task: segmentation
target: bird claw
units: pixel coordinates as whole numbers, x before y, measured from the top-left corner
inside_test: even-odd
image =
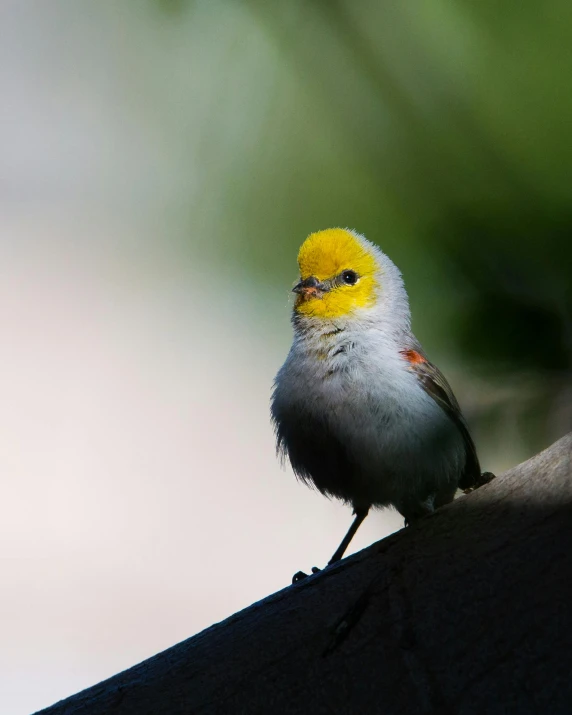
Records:
[[[480,477],[475,483],[474,485],[462,491],[465,494],[469,494],[477,489],[493,480],[497,476],[491,472],[483,472]]]
[[[308,578],[308,574],[305,573],[305,572],[300,571],[296,572],[292,578],[292,584],[298,583],[298,582]]]
[[[300,571],[297,571],[292,578],[292,583],[294,584],[299,582],[309,577],[309,575],[304,572]],[[311,571],[313,575],[318,573],[322,570],[317,567],[312,567]]]

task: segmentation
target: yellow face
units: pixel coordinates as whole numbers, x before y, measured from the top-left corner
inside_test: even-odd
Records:
[[[378,268],[374,255],[364,247],[356,237],[347,230],[337,228],[325,230],[311,234],[301,246],[298,256],[301,281],[293,290],[298,294],[294,309],[300,315],[333,319],[348,315],[358,308],[370,306],[375,302],[376,274]]]

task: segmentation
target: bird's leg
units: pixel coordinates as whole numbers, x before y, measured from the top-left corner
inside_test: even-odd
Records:
[[[345,552],[360,526],[367,516],[370,507],[369,506],[365,508],[354,508],[355,517],[348,531],[328,563],[330,565],[340,560]],[[306,573],[299,571],[292,577],[292,583],[295,583],[309,577]],[[312,567],[312,573],[316,573],[321,570],[316,567]]]
[[[348,531],[342,541],[329,561],[328,565],[335,563],[341,559],[360,526],[367,516],[369,511],[369,507],[359,509],[355,507],[354,511],[355,517]]]

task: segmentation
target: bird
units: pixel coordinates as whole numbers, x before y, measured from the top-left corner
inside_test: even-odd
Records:
[[[492,479],[493,474],[482,474],[475,445],[454,393],[442,373],[429,359],[412,331],[409,300],[400,270],[381,249],[353,229],[333,228],[310,233],[298,252],[299,278],[292,290],[296,295],[292,313],[293,341],[287,358],[275,377],[271,400],[271,419],[275,430],[277,454],[284,461],[288,459],[297,478],[326,496],[340,500],[353,508],[354,521],[327,565],[339,561],[371,508],[395,507],[409,526],[453,500],[458,489],[469,491]],[[293,578],[294,583],[308,576],[301,570]]]

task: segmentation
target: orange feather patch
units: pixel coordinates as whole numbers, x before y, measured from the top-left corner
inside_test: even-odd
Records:
[[[410,349],[411,350],[406,350],[400,352],[410,364],[415,365],[426,363],[427,361],[420,353],[414,350]]]

